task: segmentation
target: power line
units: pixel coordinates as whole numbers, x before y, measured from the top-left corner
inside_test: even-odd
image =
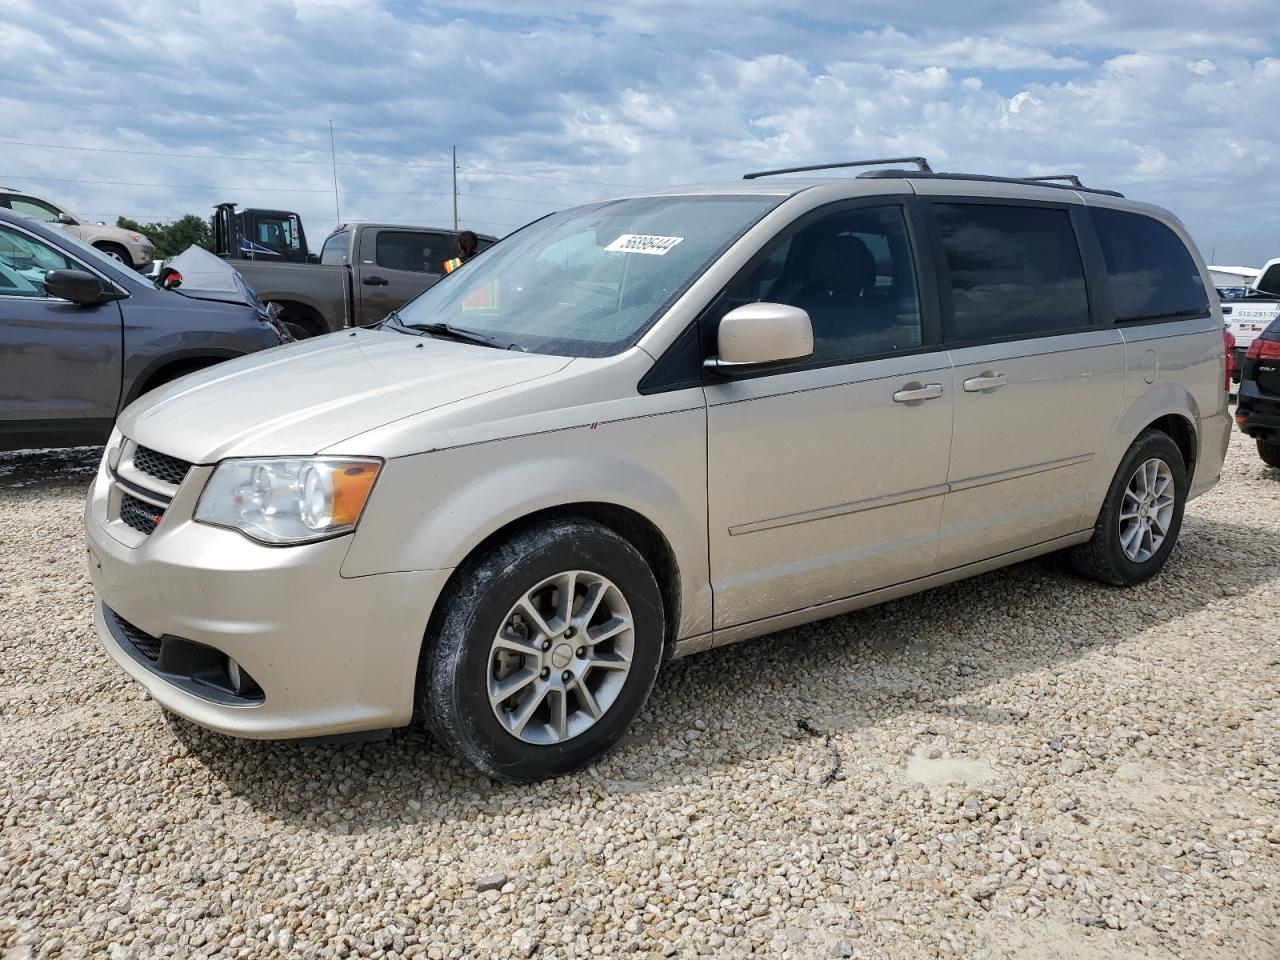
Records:
[[[54,149],[175,159],[222,160],[242,162],[297,164],[330,164],[334,160],[225,155],[219,154],[195,154],[115,148],[43,143],[0,138],[0,144],[45,149]],[[459,172],[470,172],[501,178],[527,179],[554,182],[628,188],[632,189],[643,188],[642,185],[530,174],[487,168],[458,166]],[[451,160],[406,160],[402,161],[368,160],[337,161],[336,165],[362,167],[410,168],[432,166],[450,166]]]

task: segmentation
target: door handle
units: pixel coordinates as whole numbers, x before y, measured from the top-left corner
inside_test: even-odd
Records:
[[[389,282],[386,278],[379,276],[370,276],[363,278],[363,284],[371,286],[385,286],[389,284]]]
[[[941,384],[922,384],[918,382],[910,382],[901,389],[892,394],[893,402],[904,403],[937,398],[943,396],[943,388]]]
[[[981,375],[964,380],[962,385],[965,392],[979,392],[1001,387],[1009,383],[1006,375],[985,370]]]

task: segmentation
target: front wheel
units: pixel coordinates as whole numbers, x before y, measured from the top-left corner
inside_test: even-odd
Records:
[[[1144,582],[1162,570],[1173,548],[1180,530],[1188,486],[1184,462],[1179,448],[1167,434],[1150,428],[1141,434],[1125,454],[1112,481],[1090,540],[1069,550],[1066,557],[1077,571],[1090,578],[1117,585],[1130,586]]]
[[[1280,442],[1258,439],[1256,442],[1258,455],[1262,459],[1264,463],[1271,467],[1280,468]]]
[[[662,658],[664,625],[662,598],[652,571],[636,548],[613,531],[590,522],[572,519],[548,522],[520,532],[463,566],[450,581],[424,648],[419,689],[420,707],[438,738],[455,753],[491,776],[517,781],[533,781],[556,776],[596,759],[618,741],[642,708],[652,688]]]

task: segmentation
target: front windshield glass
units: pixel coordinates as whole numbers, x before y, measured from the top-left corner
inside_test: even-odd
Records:
[[[451,274],[400,310],[401,323],[412,325],[441,323],[482,333],[527,351],[572,356],[609,356],[633,345],[667,305],[673,301],[735,240],[784,198],[782,196],[689,196],[638,198],[598,203],[554,214],[520,230]]]

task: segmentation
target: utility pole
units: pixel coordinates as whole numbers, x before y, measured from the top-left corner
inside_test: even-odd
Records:
[[[341,219],[339,203],[338,182],[336,167],[336,150],[334,144],[334,132],[333,121],[329,121],[331,148],[331,159],[334,189],[335,213],[335,224],[341,223]]]
[[[458,220],[458,190],[457,177],[458,169],[456,144],[452,149],[452,185],[453,207],[453,230],[457,232],[459,223]]]

